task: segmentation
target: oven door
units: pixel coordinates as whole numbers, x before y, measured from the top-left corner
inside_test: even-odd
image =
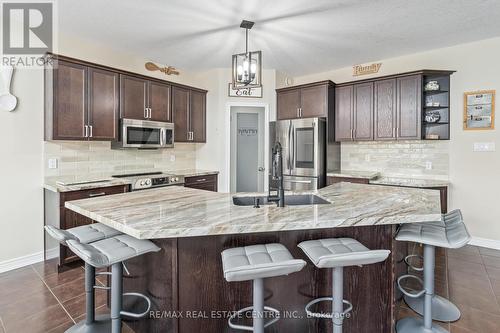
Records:
[[[162,148],[173,147],[174,143],[174,133],[173,124],[169,123],[136,120],[130,119],[122,119],[122,131],[121,136],[122,140],[121,145],[124,148]]]

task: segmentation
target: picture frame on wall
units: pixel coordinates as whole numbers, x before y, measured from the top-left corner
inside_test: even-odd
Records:
[[[494,130],[495,100],[496,90],[483,90],[481,91],[468,92],[464,93],[464,130]]]

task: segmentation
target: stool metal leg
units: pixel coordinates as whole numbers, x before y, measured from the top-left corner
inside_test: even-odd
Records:
[[[424,316],[423,321],[421,318],[409,317],[402,319],[397,322],[396,329],[397,333],[449,333],[447,330],[440,326],[432,324],[432,302],[434,294],[435,260],[435,247],[430,245],[424,245],[424,287],[425,291],[424,298]]]
[[[112,265],[111,290],[111,322],[112,320],[111,329],[111,333],[121,333],[122,324],[121,317],[122,303],[123,286],[122,282],[123,268],[122,263],[117,263]]]
[[[264,333],[264,322],[265,324],[264,317],[264,286],[263,279],[254,279],[253,282],[253,333]]]
[[[333,279],[332,283],[333,287],[333,319],[332,317],[333,325],[333,333],[342,333],[343,318],[344,314],[343,303],[343,267],[337,267],[333,269],[333,273],[332,275]]]
[[[69,328],[65,333],[109,333],[111,329],[111,321],[109,315],[95,316],[95,292],[94,288],[96,275],[94,267],[86,263],[85,264],[85,282],[86,304],[86,318]]]

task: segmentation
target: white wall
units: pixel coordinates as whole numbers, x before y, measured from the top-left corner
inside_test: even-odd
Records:
[[[498,130],[486,131],[464,131],[462,123],[463,111],[463,92],[487,89],[495,89],[500,94],[500,38],[487,40],[390,59],[383,60],[373,59],[374,62],[383,62],[380,73],[371,76],[380,76],[421,69],[433,69],[456,70],[451,79],[451,139],[449,145],[449,176],[451,183],[449,195],[451,208],[462,208],[468,227],[473,236],[496,240],[500,240],[500,198],[498,194],[500,187],[500,152],[476,153],[472,151],[473,142],[494,142],[498,145],[500,141],[500,134]],[[356,79],[352,77],[352,67],[294,78],[294,84],[310,82],[327,79],[339,83]],[[497,106],[497,119],[500,112]]]
[[[240,98],[228,97],[228,84],[231,79],[231,69],[225,68],[211,70],[194,76],[198,86],[208,90],[207,99],[207,143],[198,145],[196,160],[197,168],[204,169],[217,170],[220,172],[219,177],[219,191],[224,192],[229,192],[229,180],[230,170],[228,161],[230,157],[228,147],[229,140],[228,103],[250,103],[267,104],[269,108],[270,120],[276,120],[276,95],[275,91],[276,81],[276,71],[272,70],[263,70],[262,76],[263,92],[263,98]]]
[[[0,173],[2,177],[2,183],[0,187],[0,219],[1,223],[0,242],[0,272],[3,268],[11,267],[11,261],[25,256],[25,263],[41,258],[43,247],[43,192],[42,188],[43,180],[43,131],[44,125],[43,110],[43,71],[32,69],[19,69],[14,72],[12,87],[13,94],[18,97],[19,105],[14,112],[0,112]],[[144,63],[149,59],[142,59],[125,54],[121,51],[115,51],[104,45],[91,44],[71,36],[60,36],[58,53],[65,55],[147,75],[166,79],[165,75],[158,72],[149,72],[145,70]],[[189,84],[196,86],[193,75],[180,69],[181,76],[169,76],[168,80]]]

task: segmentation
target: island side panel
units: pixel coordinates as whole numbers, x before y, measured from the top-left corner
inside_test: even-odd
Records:
[[[178,238],[178,280],[179,310],[183,313],[191,312],[210,317],[213,310],[225,311],[236,310],[252,304],[252,282],[227,283],[223,276],[220,253],[227,248],[256,244],[279,242],[285,245],[291,252],[294,257],[304,259],[308,264],[303,271],[289,275],[265,280],[266,305],[272,306],[293,316],[298,315],[304,318],[284,318],[265,332],[315,333],[320,332],[331,332],[331,322],[327,320],[317,320],[305,318],[304,307],[311,299],[331,295],[331,270],[315,268],[296,245],[303,240],[337,237],[348,237],[356,239],[371,249],[395,249],[393,240],[394,226],[368,226],[363,227],[335,228],[305,231],[292,231],[269,233],[231,235],[185,238]],[[355,305],[350,318],[345,321],[344,333],[382,333],[393,332],[394,322],[394,275],[396,271],[391,256],[386,262],[360,267],[347,267],[344,272],[344,297]],[[179,332],[230,332],[225,318],[197,318],[179,318]],[[321,309],[326,311],[328,307]]]
[[[177,239],[160,239],[153,242],[160,247],[162,251],[155,253],[151,253],[126,261],[126,266],[130,273],[129,277],[124,271],[124,292],[138,292],[147,295],[150,299],[152,304],[150,314],[143,319],[130,321],[126,320],[127,324],[137,333],[141,332],[154,333],[163,333],[178,332],[178,319],[175,313],[178,308],[178,284],[177,275],[178,271],[177,252]],[[144,301],[136,297],[123,297],[125,311],[133,311],[139,313],[143,312],[145,308]]]

